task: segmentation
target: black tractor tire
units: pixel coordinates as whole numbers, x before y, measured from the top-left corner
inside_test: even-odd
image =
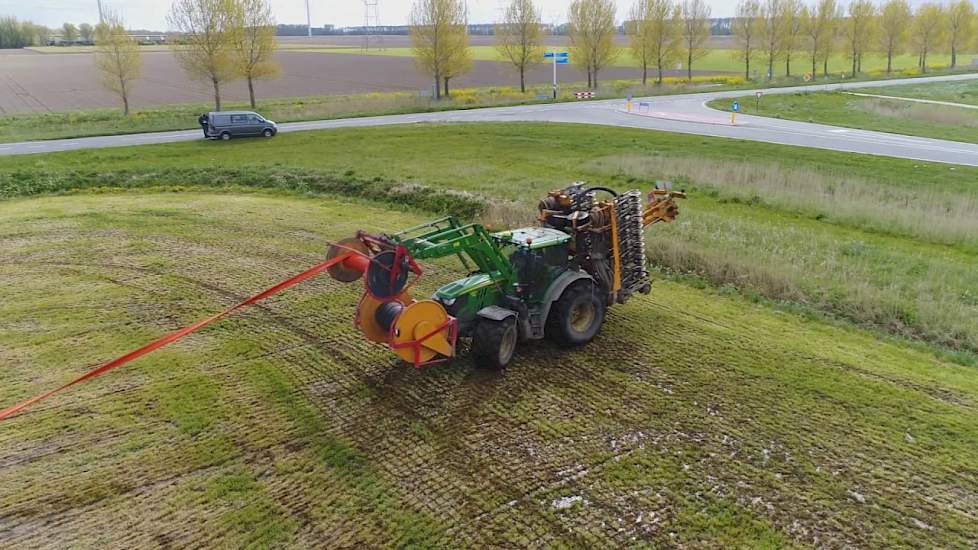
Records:
[[[230,140],[232,136],[231,135],[230,133],[225,131],[220,134],[220,139],[224,141],[226,141]]]
[[[546,324],[546,335],[560,345],[567,347],[579,346],[590,342],[599,331],[604,321],[606,308],[605,300],[596,291],[594,284],[590,281],[578,281],[566,288],[558,300],[554,302],[549,312]]]
[[[272,138],[275,134],[275,133],[272,129],[268,128],[267,128],[263,130],[262,135],[267,138]]]
[[[518,340],[518,331],[515,318],[511,317],[500,321],[481,318],[477,321],[472,338],[472,353],[475,365],[479,368],[489,370],[502,370],[507,366],[513,357]]]

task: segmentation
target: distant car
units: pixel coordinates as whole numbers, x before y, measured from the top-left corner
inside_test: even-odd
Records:
[[[207,138],[228,140],[233,137],[248,136],[258,136],[271,137],[277,134],[278,128],[275,122],[266,119],[257,113],[248,111],[222,111],[207,113]]]

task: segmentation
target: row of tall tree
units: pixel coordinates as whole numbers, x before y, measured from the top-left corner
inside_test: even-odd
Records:
[[[0,49],[9,49],[22,48],[30,46],[44,45],[52,32],[46,26],[34,24],[32,21],[20,21],[16,17],[8,16],[0,17]]]
[[[682,0],[674,6],[669,0],[639,0],[632,10],[632,20],[626,23],[626,30],[632,37],[632,50],[643,65],[643,83],[650,66],[659,66],[660,81],[662,69],[680,52],[687,61],[688,74],[692,76],[692,63],[706,53],[705,46],[710,34],[710,9],[703,0]],[[451,79],[471,69],[472,62],[469,46],[465,8],[463,0],[415,0],[411,14],[411,34],[415,60],[419,69],[433,78],[436,99],[449,94]],[[573,0],[568,11],[568,33],[570,40],[570,61],[586,72],[589,88],[598,86],[599,72],[613,62],[622,51],[614,42],[617,27],[615,21],[616,5],[614,0]],[[495,28],[497,48],[502,58],[512,64],[519,76],[521,90],[526,92],[525,76],[529,66],[542,61],[544,29],[540,10],[532,0],[509,0],[503,19]]]
[[[82,23],[77,26],[71,23],[65,22],[60,29],[60,33],[63,40],[71,42],[78,40],[85,42],[92,42],[95,38],[95,27],[88,23]]]
[[[809,75],[816,76],[820,67],[823,74],[828,74],[830,57],[834,54],[844,54],[850,62],[852,75],[862,72],[862,62],[867,54],[880,54],[887,59],[887,73],[892,72],[894,57],[906,53],[916,54],[918,67],[925,73],[928,67],[928,56],[936,52],[950,53],[952,67],[957,66],[962,48],[971,46],[975,37],[976,21],[975,9],[970,0],[958,0],[947,5],[928,2],[918,5],[915,11],[906,0],[888,0],[878,5],[868,0],[853,0],[846,6],[834,0],[820,0],[809,6],[798,0],[740,0],[732,29],[738,41],[738,58],[743,61],[747,79],[752,76],[752,66],[762,62],[769,79],[774,73],[776,65],[783,63],[786,76],[792,74],[792,61],[804,55],[811,68]]]
[[[231,81],[241,80],[247,81],[251,107],[256,107],[255,81],[276,77],[280,69],[273,56],[278,46],[275,36],[275,23],[267,0],[175,0],[168,15],[170,27],[180,32],[179,43],[174,49],[174,53],[182,67],[192,79],[207,83],[212,87],[216,111],[222,109],[222,88]],[[107,13],[102,24],[95,27],[96,63],[103,85],[119,95],[126,114],[128,114],[130,93],[141,72],[142,59],[138,44],[127,32],[123,22],[115,14]]]
[[[743,62],[745,78],[752,79],[760,65],[768,79],[783,65],[785,74],[791,76],[794,64],[803,64],[814,78],[819,70],[828,75],[830,56],[846,55],[854,75],[862,71],[862,61],[867,54],[881,54],[887,58],[887,73],[892,72],[894,57],[906,53],[916,54],[921,71],[927,72],[929,56],[936,52],[950,54],[952,68],[958,65],[960,52],[974,44],[978,22],[972,0],[954,0],[947,5],[927,1],[913,10],[907,0],[886,0],[880,5],[868,0],[852,0],[846,5],[837,0],[816,0],[810,5],[800,0],[740,0],[732,26],[738,44],[732,55]],[[711,9],[704,0],[634,0],[623,27],[629,39],[629,51],[641,67],[643,84],[647,84],[650,71],[656,71],[656,82],[661,84],[664,71],[680,62],[691,79],[695,63],[708,53]],[[436,98],[449,93],[449,81],[472,68],[463,0],[416,0],[411,14],[411,33],[417,67],[434,78]],[[572,0],[568,13],[571,60],[587,74],[588,87],[597,87],[599,71],[614,62],[623,51],[614,43],[616,0]],[[542,62],[544,28],[539,9],[532,0],[509,0],[502,22],[495,29],[498,50],[502,58],[512,64],[518,74],[521,90],[525,91],[526,72],[532,64]]]

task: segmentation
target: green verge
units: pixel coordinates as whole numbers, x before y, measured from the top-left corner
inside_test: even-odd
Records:
[[[328,181],[355,178],[382,186],[418,182],[426,188],[468,192],[491,202],[482,217],[504,226],[530,222],[537,199],[547,191],[583,178],[621,188],[650,188],[657,179],[672,179],[692,192],[678,223],[654,228],[649,238],[649,253],[660,269],[683,277],[692,276],[745,295],[814,313],[822,313],[937,345],[960,354],[957,360],[973,362],[978,345],[978,273],[973,269],[978,259],[978,169],[757,143],[635,130],[559,124],[462,124],[339,130],[282,135],[273,140],[202,142],[83,151],[11,158],[0,171],[0,194],[52,191],[93,182],[105,186],[152,182],[164,185],[204,185],[229,182],[262,185],[291,178]],[[213,178],[226,169],[231,178]],[[341,192],[343,183],[328,188]]]
[[[921,103],[892,99],[860,96],[844,92],[816,92],[765,96],[758,102],[754,96],[740,97],[741,113],[878,131],[974,143],[978,143],[978,110],[953,106]],[[858,93],[929,99],[978,105],[978,81],[899,86],[854,90]],[[709,103],[711,107],[729,112],[732,100],[716,100]]]
[[[521,347],[513,365],[501,376],[476,372],[466,356],[423,371],[399,365],[387,349],[364,341],[349,322],[363,287],[318,277],[103,377],[78,386],[5,423],[0,434],[0,505],[6,527],[0,533],[3,547],[65,546],[404,547],[418,548],[683,546],[720,548],[843,547],[974,547],[978,540],[968,503],[978,499],[978,380],[971,369],[849,326],[839,327],[758,305],[734,294],[658,280],[652,293],[611,309],[605,327],[591,345],[569,351],[545,343]],[[320,260],[325,240],[410,226],[427,218],[393,209],[318,197],[133,191],[0,201],[0,276],[11,290],[0,303],[0,383],[0,404],[6,405],[58,384],[101,361],[206,315]],[[430,261],[416,291],[419,297],[461,274],[454,264]]]

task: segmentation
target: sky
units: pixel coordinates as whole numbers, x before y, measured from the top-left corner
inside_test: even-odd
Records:
[[[98,15],[97,0],[0,0],[0,16],[11,15],[51,27],[61,26],[63,22],[79,23],[84,22],[97,23]],[[170,0],[102,0],[103,5],[121,14],[129,27],[153,30],[166,30],[166,17],[170,4]],[[356,26],[364,24],[364,9],[362,0],[309,0],[313,26],[319,27],[325,24],[333,24],[337,26]],[[305,0],[269,0],[278,23],[304,24],[306,20]],[[506,0],[467,0],[472,23],[492,23],[499,19],[502,6],[506,4]],[[380,24],[401,25],[406,24],[412,0],[379,0]],[[570,0],[535,0],[542,10],[544,23],[560,23],[565,21]],[[711,6],[714,17],[733,16],[736,0],[706,0]],[[618,20],[622,20],[633,0],[618,0]]]

